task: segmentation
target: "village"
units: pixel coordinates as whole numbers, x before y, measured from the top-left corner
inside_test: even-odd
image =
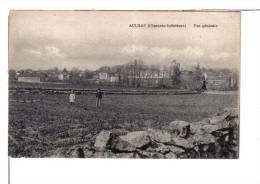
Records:
[[[181,68],[181,64],[174,60],[163,66],[159,65],[146,65],[142,60],[135,60],[124,65],[106,66],[101,67],[95,71],[91,71],[87,69],[83,70],[76,68],[69,70],[65,68],[61,69],[55,68],[44,70],[35,70],[29,69],[19,70],[9,69],[9,80],[10,84],[15,83],[40,83],[63,84],[78,84],[85,88],[89,86],[105,86],[114,87],[143,88],[174,89],[187,89],[196,90],[200,89],[204,80],[206,83],[207,90],[218,90],[222,91],[233,90],[238,90],[238,77],[236,72],[228,69],[208,69],[197,65],[188,70]]]

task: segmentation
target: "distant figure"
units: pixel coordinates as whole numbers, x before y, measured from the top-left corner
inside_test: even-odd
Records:
[[[207,90],[206,84],[206,80],[203,80],[202,86],[202,90]]]
[[[101,103],[101,101],[103,93],[100,89],[99,87],[96,94],[96,106],[97,108],[100,107]]]
[[[75,95],[72,89],[71,92],[69,96],[69,102],[72,106],[75,102]]]
[[[202,90],[207,90],[206,84],[207,84],[206,80],[207,82],[207,73],[205,73],[204,72],[203,77]]]

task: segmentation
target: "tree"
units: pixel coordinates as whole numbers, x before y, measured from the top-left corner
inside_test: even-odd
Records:
[[[87,79],[91,79],[93,76],[94,74],[95,73],[89,70],[87,68],[84,72],[84,78]]]
[[[110,67],[108,66],[102,66],[104,67],[100,67],[98,70],[99,72],[110,73],[111,71]]]
[[[159,78],[161,73],[159,65],[151,65],[148,69],[147,74],[148,86],[151,86],[152,81],[159,81]]]
[[[15,80],[16,78],[16,70],[12,69],[10,69],[8,73],[9,79],[10,80]]]
[[[80,71],[77,67],[73,67],[71,70],[71,72],[75,73],[79,73]]]
[[[141,77],[142,77],[141,75],[142,71],[146,70],[145,69],[145,66],[143,61],[141,60],[134,60],[134,61],[129,63],[130,77],[131,75],[132,82],[132,86],[137,88],[141,86],[141,79],[142,81]]]
[[[195,80],[199,80],[198,81],[202,80],[203,74],[202,70],[199,64],[195,67]]]
[[[171,74],[172,84],[175,85],[179,85],[181,81],[180,80],[181,71],[180,70],[180,64],[175,61],[177,60],[173,60],[171,64]]]
[[[124,70],[124,66],[122,65],[118,65],[111,67],[111,73],[113,73],[118,76],[118,81],[119,85],[122,85],[124,75],[123,68]]]
[[[195,68],[193,80],[193,87],[194,89],[201,90],[201,88],[203,85],[203,73],[201,68],[199,64],[195,67]]]

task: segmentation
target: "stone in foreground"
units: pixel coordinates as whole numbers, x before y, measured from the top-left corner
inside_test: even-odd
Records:
[[[100,132],[96,138],[96,140],[94,146],[97,151],[104,151],[106,149],[106,145],[107,145],[110,138],[111,133],[109,132],[111,131],[106,131],[104,130]]]
[[[162,143],[170,143],[171,141],[171,134],[168,132],[162,130],[154,129],[148,129],[148,133],[151,139],[154,141]]]
[[[171,122],[168,127],[168,129],[172,132],[178,133],[176,134],[181,137],[185,137],[185,138],[189,136],[190,132],[190,124],[189,122],[176,120],[176,121]]]
[[[123,136],[119,136],[120,139],[128,143],[133,147],[138,148],[144,147],[145,146],[149,144],[150,143],[150,139],[148,133],[145,131],[137,131],[135,132],[131,132]]]

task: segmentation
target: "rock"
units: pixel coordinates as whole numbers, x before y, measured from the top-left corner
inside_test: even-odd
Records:
[[[145,146],[149,144],[150,143],[150,139],[149,134],[145,131],[134,131],[136,132],[131,132],[123,136],[119,136],[120,139],[128,143],[133,147],[138,148],[140,148]]]
[[[221,115],[223,116],[216,116],[209,118],[209,123],[212,124],[225,124],[226,122],[225,116]]]
[[[206,144],[202,146],[202,150],[205,152],[209,150],[210,146],[209,144]]]
[[[188,153],[185,153],[178,155],[178,158],[183,159],[191,158]]]
[[[216,142],[216,138],[211,134],[196,134],[194,135],[190,138],[189,138],[191,142],[192,140],[193,144],[209,144],[214,143]]]
[[[84,152],[82,148],[78,148],[77,151],[77,158],[85,158],[85,156]]]
[[[136,148],[128,142],[122,139],[121,139],[120,135],[119,137],[117,137],[111,140],[109,147],[109,149],[110,149],[115,152],[131,152],[135,150]]]
[[[185,152],[185,150],[179,147],[173,146],[169,146],[170,151],[174,153],[175,155],[179,155]]]
[[[92,150],[84,150],[85,158],[89,158],[93,157],[94,153],[94,151]]]
[[[231,130],[219,130],[212,132],[212,136],[213,135],[216,137],[221,137],[226,135],[230,133],[228,132]]]
[[[238,118],[239,114],[239,109],[237,108],[225,108],[224,111],[225,118],[228,120],[235,118]]]
[[[191,128],[191,134],[194,134],[203,132],[203,130],[200,130],[202,126],[203,127],[205,125],[206,125],[210,124],[210,120],[207,118],[204,119],[200,121],[191,123],[190,130]]]
[[[100,151],[96,152],[95,151],[94,158],[104,158],[104,152]]]
[[[233,146],[229,148],[231,149],[230,150],[237,153],[239,152],[239,147],[237,146]]]
[[[110,131],[106,131],[104,130],[100,132],[96,138],[94,146],[97,151],[103,151],[105,150],[109,140],[110,140],[111,133]]]
[[[219,142],[216,141],[214,144],[215,150],[216,153],[220,153],[222,148],[221,149],[221,144],[220,146]]]
[[[174,121],[170,123],[168,129],[172,132],[176,132],[178,136],[183,137],[188,137],[190,133],[190,123],[185,121],[181,121],[177,120],[178,121]]]
[[[208,124],[210,125],[205,125],[200,128],[205,134],[210,134],[218,130],[223,128],[223,126],[219,124],[212,124],[214,125]]]
[[[164,158],[164,155],[156,152],[149,152],[141,150],[138,150],[138,153],[141,158]]]
[[[165,158],[168,159],[176,159],[177,157],[175,153],[171,152],[170,152],[166,154],[165,153]]]
[[[151,139],[151,140],[162,143],[167,143],[171,142],[171,134],[168,132],[162,130],[152,129],[148,129],[148,133]]]
[[[103,157],[101,158],[117,158],[116,154],[110,151],[106,150],[107,151],[103,152],[103,156],[102,154]]]
[[[123,129],[112,129],[111,131],[110,129],[110,133],[114,136],[118,136],[125,135],[129,132],[127,130]]]
[[[186,149],[191,149],[195,146],[192,144],[193,143],[183,138],[178,137],[174,136],[172,136],[171,143],[173,145]]]
[[[173,121],[161,129],[154,129],[150,128],[146,131],[139,131],[129,132],[123,128],[100,131],[97,137],[93,136],[96,132],[90,134],[82,133],[87,131],[85,127],[79,124],[73,129],[68,129],[65,133],[58,130],[53,131],[56,135],[53,139],[58,146],[63,146],[63,149],[58,149],[54,152],[50,150],[49,155],[54,155],[62,157],[91,158],[91,157],[100,158],[238,158],[239,122],[238,115],[236,110],[226,110],[224,114],[222,113],[210,118],[206,118],[200,121],[192,123],[184,121]],[[22,141],[36,139],[34,136],[40,134],[29,128],[25,129],[30,132],[29,137],[23,138]],[[29,152],[24,149],[27,155],[37,155],[39,151],[33,152]],[[152,121],[147,121],[147,127],[152,127],[150,125],[154,124]],[[133,127],[130,129],[139,129],[138,124]],[[46,129],[46,135],[49,135],[49,129]],[[84,134],[84,136],[80,136],[77,134]],[[32,148],[26,148],[29,150]]]
[[[226,125],[218,124],[199,124],[195,123],[191,125],[191,130],[192,134],[201,134],[199,135],[204,134],[211,134],[226,127]]]
[[[237,127],[238,125],[238,120],[237,116],[233,115],[232,114],[232,119],[230,115],[230,113],[227,117],[226,115],[218,116],[210,118],[211,124],[214,124],[219,126],[219,129],[223,129],[233,127]]]
[[[116,155],[115,153],[115,158],[135,158],[135,154],[133,153],[117,153]]]
[[[153,149],[152,148],[152,152],[155,152],[163,154],[170,152],[170,148],[166,146],[163,144],[159,143],[158,145],[157,143],[157,148]]]
[[[228,127],[231,127],[237,129],[239,128],[239,119],[237,118],[233,118],[235,119],[230,119],[232,120],[228,121]]]
[[[115,153],[114,153],[109,150],[107,150],[103,151],[95,152],[94,157],[95,158],[117,158]]]

